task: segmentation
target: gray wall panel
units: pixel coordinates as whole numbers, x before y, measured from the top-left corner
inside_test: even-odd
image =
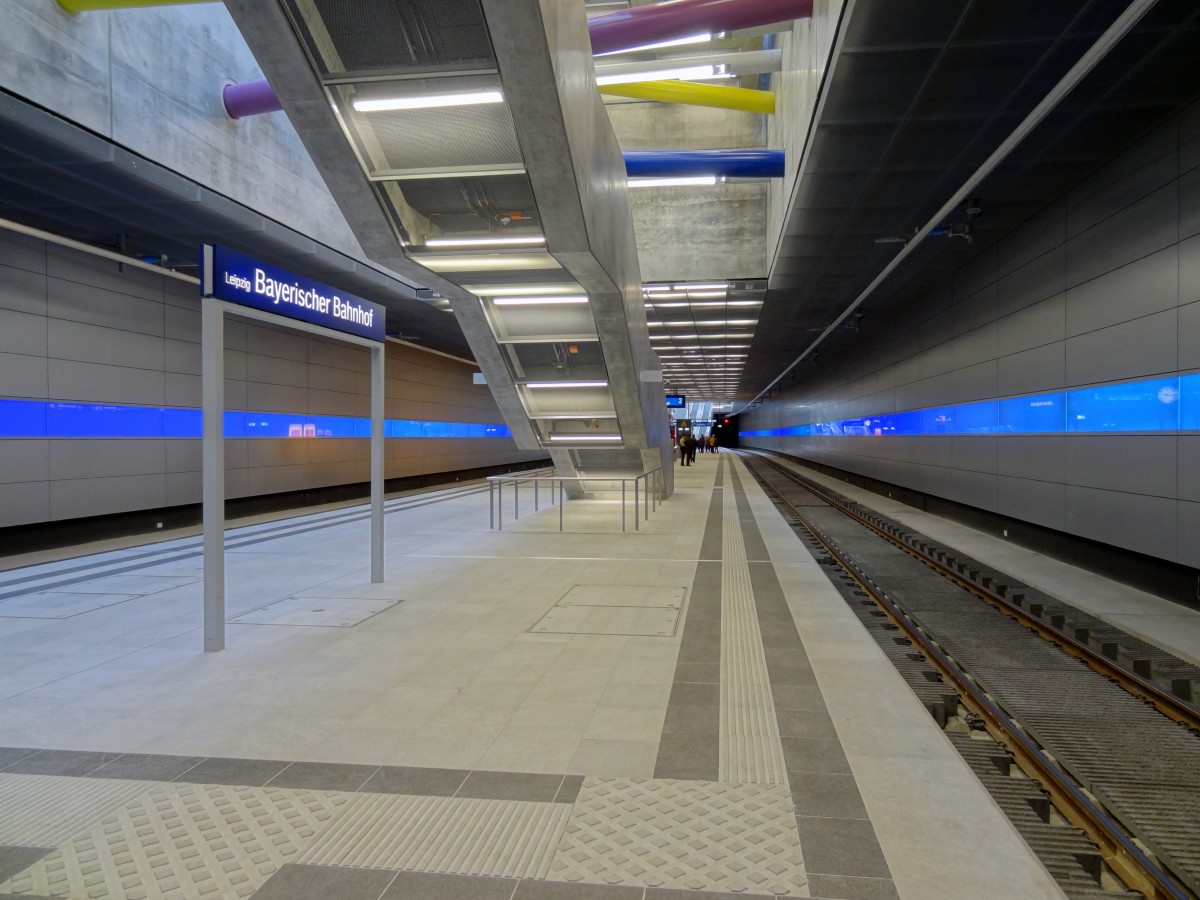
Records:
[[[1065,481],[1069,484],[1163,497],[1174,498],[1177,492],[1177,460],[1178,436],[1173,435],[1069,435],[1066,440]]]
[[[1066,328],[1068,337],[1077,335],[1173,308],[1179,301],[1178,247],[1172,246],[1133,262],[1070,289],[1066,294]]]
[[[1004,435],[997,438],[997,470],[1000,475],[1058,483],[1065,482],[1066,476],[1066,442],[1069,438],[1065,435]]]
[[[1172,184],[1137,201],[1067,241],[1067,286],[1071,287],[1099,276],[1106,272],[1167,247],[1178,240],[1178,202],[1176,185]]]
[[[50,517],[50,483],[46,481],[26,482],[0,483],[0,527],[15,526],[47,521]]]
[[[50,482],[50,519],[59,520],[162,507],[166,505],[166,474],[162,473],[126,476],[56,481]]]
[[[123,367],[54,359],[49,359],[49,396],[55,399],[97,403],[114,402],[114,398],[121,398],[119,402],[143,405],[162,405],[165,401],[165,382],[163,373]]]
[[[1002,356],[1061,341],[1065,336],[1065,295],[1058,294],[1025,307],[1018,311],[1000,318],[997,322],[997,355]]]
[[[107,328],[61,319],[49,318],[48,323],[48,355],[53,359],[75,361],[158,371],[164,371],[165,345],[162,337],[111,328]]]
[[[44,481],[50,479],[49,450],[48,441],[37,439],[0,439],[0,483],[11,483],[19,481]]]
[[[1200,233],[1200,169],[1194,169],[1181,176],[1179,183],[1180,206],[1179,225],[1180,239],[1193,236]]]
[[[997,362],[997,395],[1004,396],[1058,389],[1066,385],[1066,348],[1064,343],[1058,342],[1002,357]]]
[[[0,396],[35,398],[47,398],[49,377],[48,370],[48,361],[45,357],[6,353],[0,353]]]
[[[0,308],[42,316],[46,315],[47,305],[47,288],[45,276],[30,270],[9,266],[0,266]],[[1,246],[6,241],[0,241]]]
[[[1183,564],[1200,568],[1200,503],[1192,502],[1178,502],[1178,540],[1179,546],[1178,561]]]
[[[998,244],[998,273],[1001,278],[1052,250],[1062,247],[1066,240],[1066,199],[1060,199],[1032,217],[1018,229],[1003,238]]]
[[[1179,368],[1184,371],[1200,369],[1200,301],[1178,308],[1178,338]]]
[[[77,439],[49,441],[50,459],[50,476],[52,480],[89,479],[104,477],[162,473],[166,471],[166,452],[163,440],[123,439],[118,440]]]
[[[3,278],[3,270],[9,266],[35,273],[45,274],[47,265],[47,252],[45,243],[33,237],[11,232],[0,244],[0,278]],[[4,290],[0,290],[1,298]]]
[[[1017,311],[1027,306],[1062,293],[1066,288],[1066,249],[1060,246],[1032,260],[1003,277],[998,284],[997,315],[1005,315]]]
[[[1180,435],[1178,439],[1177,459],[1178,477],[1177,485],[1178,497],[1182,500],[1200,502],[1200,435]]]
[[[1177,554],[1177,502],[1170,499],[1066,485],[1065,529],[1083,536],[1143,553],[1168,559],[1175,559]]]
[[[1058,530],[1064,530],[1066,526],[1065,507],[1066,486],[1062,484],[1016,477],[998,476],[997,481],[997,513]]]
[[[1070,338],[1066,342],[1066,379],[1068,385],[1076,386],[1176,372],[1178,353],[1177,325],[1178,317],[1175,309],[1163,312]]]
[[[0,353],[14,353],[43,356],[47,354],[48,340],[47,318],[43,315],[37,315],[0,308]],[[0,386],[1,393],[4,386]]]

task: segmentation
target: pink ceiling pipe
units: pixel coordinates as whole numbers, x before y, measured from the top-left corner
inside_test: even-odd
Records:
[[[668,2],[634,7],[591,18],[588,23],[593,53],[600,54],[707,32],[712,33],[764,26],[793,19],[811,17],[814,0],[675,0]]]
[[[222,91],[223,103],[227,113],[231,118],[235,119],[277,111],[283,108],[277,96],[266,79],[239,84],[227,84]]]

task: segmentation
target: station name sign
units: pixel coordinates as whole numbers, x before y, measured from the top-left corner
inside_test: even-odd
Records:
[[[310,279],[304,278],[220,246],[205,245],[203,249],[202,272],[202,289],[204,295],[381,342],[385,339],[385,310],[383,306]]]
[[[672,395],[668,394],[666,397],[666,406],[670,409],[681,409],[686,408],[686,395]]]

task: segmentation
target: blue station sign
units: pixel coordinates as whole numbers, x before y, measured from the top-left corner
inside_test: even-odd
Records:
[[[686,395],[672,395],[668,394],[666,397],[666,406],[670,409],[682,409],[686,408]]]
[[[385,310],[383,306],[310,279],[300,277],[279,268],[220,246],[204,245],[202,264],[202,290],[204,295],[381,342],[385,339]]]

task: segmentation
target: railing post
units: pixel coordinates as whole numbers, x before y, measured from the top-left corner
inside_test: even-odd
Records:
[[[503,480],[497,480],[497,531],[503,531],[503,512],[502,508],[503,498]]]
[[[495,512],[494,505],[495,483],[489,479],[489,530],[495,530]]]
[[[626,479],[621,479],[621,507],[622,533],[626,532]]]
[[[564,531],[563,530],[563,483],[560,477],[558,483],[558,502],[560,517],[560,532]]]
[[[516,478],[513,482],[514,506],[514,521],[519,520],[519,491],[520,479]]]
[[[539,510],[539,505],[540,483],[539,479],[536,477],[533,479],[535,487],[535,493],[534,504],[535,512]]]
[[[640,499],[639,495],[640,481],[640,475],[635,480],[634,513],[635,511],[635,531],[640,531],[640,523],[639,519],[640,509]]]

